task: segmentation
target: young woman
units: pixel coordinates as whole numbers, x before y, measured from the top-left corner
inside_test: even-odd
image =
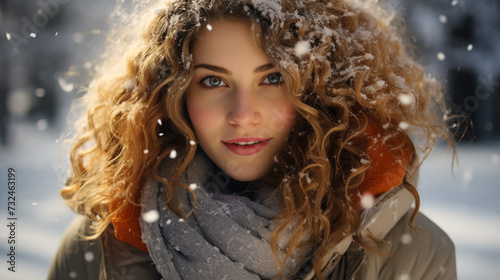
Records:
[[[71,153],[72,174],[61,195],[81,216],[68,229],[51,269],[49,279],[451,279],[456,279],[454,247],[447,235],[418,211],[419,199],[416,188],[420,153],[427,154],[439,136],[452,143],[443,119],[445,108],[439,86],[405,53],[405,47],[391,23],[391,16],[373,4],[356,1],[287,1],[174,0],[160,3],[141,2],[127,14],[118,8],[119,23],[113,26],[107,51],[86,94],[87,112],[79,124]],[[410,137],[410,133],[419,133],[424,141],[417,147]],[[137,29],[140,25],[146,26],[141,34]]]

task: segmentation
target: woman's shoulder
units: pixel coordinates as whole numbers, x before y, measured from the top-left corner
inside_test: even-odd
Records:
[[[79,277],[77,279],[99,279],[99,268],[101,256],[101,243],[98,239],[90,240],[84,238],[90,235],[90,229],[91,219],[78,215],[68,227],[65,232],[61,242],[51,265],[49,272],[48,279],[66,279]]]
[[[382,254],[361,250],[348,250],[347,255],[354,256],[358,259],[363,259],[362,263],[355,268],[347,269],[354,272],[356,279],[456,279],[455,247],[448,235],[438,226],[423,214],[418,212],[413,223],[414,229],[410,229],[410,221],[413,212],[412,205],[414,201],[412,194],[403,186],[399,186],[379,197],[373,207],[364,211],[362,215],[362,224],[358,233],[368,241],[372,237],[383,241],[375,246]],[[351,264],[356,263],[351,260]]]
[[[361,270],[361,274],[367,276],[372,273],[377,273],[379,279],[457,279],[456,269],[455,248],[453,242],[443,230],[422,213],[418,213],[414,221],[416,229],[412,231],[409,226],[409,221],[411,217],[412,211],[408,211],[389,232],[384,239],[384,243],[379,247],[384,253],[389,253],[388,257],[379,256],[372,253],[367,253],[367,267]]]
[[[91,232],[90,228],[91,220],[87,217],[81,216],[77,216],[67,229],[51,266],[48,279],[52,280],[73,278],[84,279],[123,279],[124,276],[135,276],[139,279],[161,279],[148,253],[141,250],[125,242],[116,239],[113,226],[109,225],[107,229],[96,239],[89,240],[83,237],[89,236]]]
[[[378,253],[363,249],[355,241],[351,244],[339,262],[331,266],[332,272],[329,279],[456,279],[455,249],[453,243],[446,233],[422,213],[417,213],[414,223],[415,230],[411,229],[409,223],[413,212],[412,205],[414,200],[412,195],[404,186],[399,186],[377,198],[373,207],[364,210],[362,214],[362,224],[357,234],[367,240],[374,238],[381,241],[374,246]]]

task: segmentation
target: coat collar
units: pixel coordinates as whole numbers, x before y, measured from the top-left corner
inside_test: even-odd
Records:
[[[374,238],[377,240],[383,240],[388,233],[411,208],[415,200],[411,192],[402,184],[376,198],[376,202],[372,208],[364,210],[361,214],[361,225],[359,229],[355,234],[361,237],[365,240],[371,240]],[[346,237],[329,251],[328,255],[324,259],[322,273],[326,278],[333,272],[340,262],[341,258],[352,244],[354,233]],[[314,279],[314,271],[312,271],[303,279],[307,280]]]

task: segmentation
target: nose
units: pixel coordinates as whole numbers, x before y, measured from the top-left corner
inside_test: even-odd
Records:
[[[251,90],[239,90],[234,93],[233,98],[230,105],[231,107],[228,113],[227,118],[228,123],[234,126],[242,127],[249,126],[254,126],[261,121],[261,116],[259,108],[258,99]]]

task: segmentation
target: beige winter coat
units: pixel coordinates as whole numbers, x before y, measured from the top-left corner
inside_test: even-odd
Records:
[[[411,233],[408,224],[412,210],[413,196],[402,185],[380,196],[373,207],[363,213],[363,222],[358,234],[366,235],[370,233],[377,238],[385,241],[376,247],[388,256],[372,253],[360,248],[349,235],[341,244],[331,249],[331,256],[324,261],[323,275],[332,280],[350,279],[412,279],[445,279],[452,280],[456,279],[455,247],[449,237],[437,226],[422,214],[418,214],[414,223],[420,229]],[[112,225],[95,241],[84,241],[78,236],[88,232],[90,220],[79,216],[67,230],[50,270],[48,279],[118,279],[122,280],[145,279],[162,279],[148,254],[126,243],[115,239]],[[311,274],[304,279],[316,279]]]

